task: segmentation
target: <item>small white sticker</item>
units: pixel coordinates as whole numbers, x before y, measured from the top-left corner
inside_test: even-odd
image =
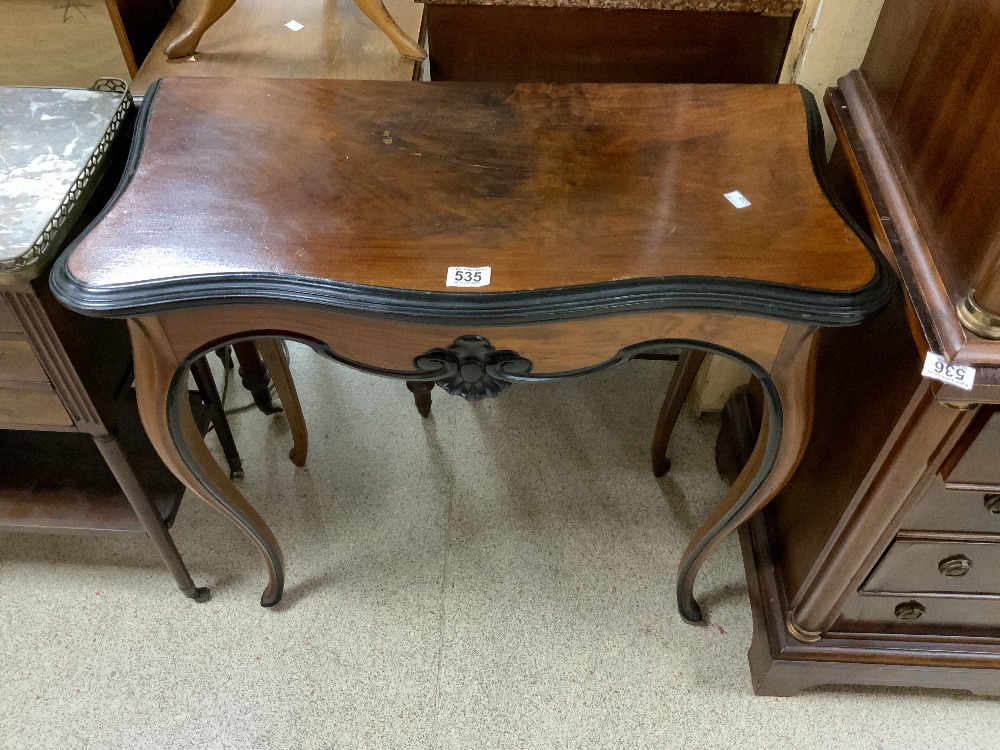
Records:
[[[488,286],[491,281],[491,267],[487,266],[485,267],[449,267],[446,279],[446,286],[469,287],[479,287]]]
[[[296,32],[304,28],[304,25],[294,20],[291,20],[284,25],[292,31]]]
[[[724,195],[724,196],[735,208],[740,209],[748,207],[752,204],[740,191],[733,191]]]
[[[974,367],[950,364],[940,355],[928,351],[922,372],[923,376],[948,384],[954,385],[964,390],[972,390],[975,380],[976,371]]]

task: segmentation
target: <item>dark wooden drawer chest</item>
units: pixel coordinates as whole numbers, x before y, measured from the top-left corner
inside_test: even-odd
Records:
[[[934,0],[886,0],[865,62],[828,93],[825,101],[839,139],[833,166],[857,188],[859,206],[901,282],[896,299],[880,315],[855,328],[824,332],[817,360],[818,383],[813,436],[795,476],[765,515],[755,520],[745,537],[744,550],[755,620],[750,662],[758,693],[788,695],[815,684],[842,683],[949,687],[1000,696],[1000,226],[993,197],[1000,180],[1000,141],[995,136],[999,113],[1000,67],[984,65],[1000,43],[1000,1],[947,3]],[[955,367],[975,368],[974,384],[968,390],[921,375],[929,351]]]

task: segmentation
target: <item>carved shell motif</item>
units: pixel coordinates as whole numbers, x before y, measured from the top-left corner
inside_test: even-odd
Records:
[[[430,378],[450,394],[461,396],[470,401],[478,401],[484,398],[494,397],[512,384],[511,379],[530,371],[532,363],[509,350],[497,351],[485,337],[470,335],[460,337],[447,348],[435,348],[416,358],[414,364],[416,368],[430,373]]]

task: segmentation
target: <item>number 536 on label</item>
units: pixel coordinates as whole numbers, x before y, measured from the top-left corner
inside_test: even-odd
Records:
[[[950,364],[940,355],[928,351],[922,372],[923,376],[956,386],[965,390],[971,390],[974,385],[976,372],[975,368],[967,366]]]

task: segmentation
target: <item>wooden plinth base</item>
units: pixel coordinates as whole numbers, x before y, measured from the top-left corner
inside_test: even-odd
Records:
[[[838,684],[945,688],[968,691],[978,695],[1000,696],[1000,639],[954,638],[934,642],[881,634],[831,634],[812,644],[801,643],[790,636],[785,625],[787,613],[786,602],[771,559],[766,519],[759,514],[740,534],[753,614],[754,632],[749,657],[754,693],[766,696],[792,696],[810,687]]]

